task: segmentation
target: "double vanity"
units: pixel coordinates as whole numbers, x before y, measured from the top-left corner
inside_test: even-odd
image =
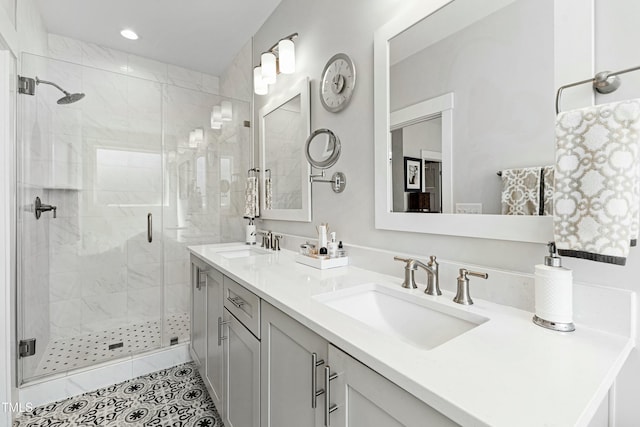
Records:
[[[468,307],[452,302],[454,294],[445,290],[441,296],[426,296],[422,279],[418,289],[403,289],[399,278],[351,266],[330,270],[318,270],[295,262],[295,253],[288,251],[268,251],[239,244],[191,246],[192,286],[193,303],[191,353],[226,425],[248,427],[363,426],[568,426],[589,424],[633,346],[631,338],[581,327],[572,333],[557,333],[532,324],[531,313],[477,299]]]

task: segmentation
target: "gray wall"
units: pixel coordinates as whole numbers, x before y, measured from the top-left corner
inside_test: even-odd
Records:
[[[373,77],[373,32],[392,16],[401,3],[394,0],[381,0],[374,2],[363,0],[340,1],[284,0],[254,37],[254,66],[260,53],[286,34],[297,32],[301,35],[296,41],[298,73],[292,76],[280,76],[276,90],[307,74],[311,78],[312,128],[329,127],[337,133],[343,142],[343,154],[336,166],[328,172],[344,171],[349,181],[343,194],[334,194],[327,184],[313,184],[313,223],[264,221],[258,226],[287,233],[314,237],[316,224],[327,221],[337,233],[339,239],[348,243],[427,255],[434,254],[444,259],[503,269],[532,273],[534,265],[541,262],[546,251],[544,245],[469,238],[376,230],[374,226]],[[596,23],[598,69],[637,65],[638,60],[633,58],[634,44],[640,37],[640,29],[635,22],[640,14],[640,3],[629,0],[596,0],[599,17]],[[352,56],[358,71],[358,83],[350,106],[341,113],[333,114],[322,109],[318,95],[319,78],[326,61],[336,52],[344,52]],[[575,280],[607,286],[637,290],[640,274],[640,248],[631,251],[626,268],[566,258],[565,266],[574,270]],[[640,357],[635,349],[618,380],[618,400],[617,404],[618,426],[635,425],[640,419],[640,406],[633,401],[640,393]],[[628,85],[625,97],[640,97],[640,84],[633,89]],[[265,103],[268,97],[254,96],[255,112]],[[545,94],[546,102],[553,102],[553,94]],[[620,46],[608,42],[613,40],[622,41]],[[496,122],[496,133],[504,129]],[[523,125],[531,125],[524,116]],[[626,75],[625,81],[633,81]]]
[[[453,121],[454,125],[453,144],[453,203],[483,203],[483,213],[501,214],[501,181],[496,175],[496,171],[509,168],[549,165],[554,161],[553,134],[554,110],[554,34],[553,3],[549,1],[520,0],[403,60],[391,68],[391,111],[450,92],[454,92]]]

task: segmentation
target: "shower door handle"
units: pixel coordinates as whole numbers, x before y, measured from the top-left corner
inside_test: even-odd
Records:
[[[152,215],[152,213],[148,213],[147,218],[147,239],[149,243],[151,243],[153,238],[152,233],[153,235]]]

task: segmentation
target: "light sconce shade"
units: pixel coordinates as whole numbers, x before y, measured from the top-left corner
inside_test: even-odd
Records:
[[[232,119],[232,103],[228,101],[222,101],[221,104],[221,120],[224,121],[231,121]]]
[[[261,55],[261,60],[262,80],[267,84],[274,84],[276,81],[276,76],[277,72],[276,65],[276,58],[273,52],[266,52]]]
[[[291,74],[295,72],[295,46],[294,42],[290,39],[283,39],[278,42],[279,64],[279,71],[284,74]]]
[[[200,128],[198,128],[191,131],[190,130],[189,137],[189,147],[192,148],[197,148],[200,143],[201,145],[204,141],[204,129]]]
[[[211,128],[214,129],[221,129],[222,125],[222,119],[221,106],[217,105],[218,106],[214,106],[211,115]]]
[[[268,92],[268,85],[264,81],[262,77],[262,70],[261,66],[259,66],[254,68],[254,90],[255,94],[260,95],[266,95]]]
[[[215,122],[222,122],[222,117],[221,106],[219,105],[213,106],[212,117]]]

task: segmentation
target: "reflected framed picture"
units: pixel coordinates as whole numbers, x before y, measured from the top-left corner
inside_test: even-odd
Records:
[[[404,182],[405,192],[421,192],[422,174],[422,160],[418,158],[404,157]]]

